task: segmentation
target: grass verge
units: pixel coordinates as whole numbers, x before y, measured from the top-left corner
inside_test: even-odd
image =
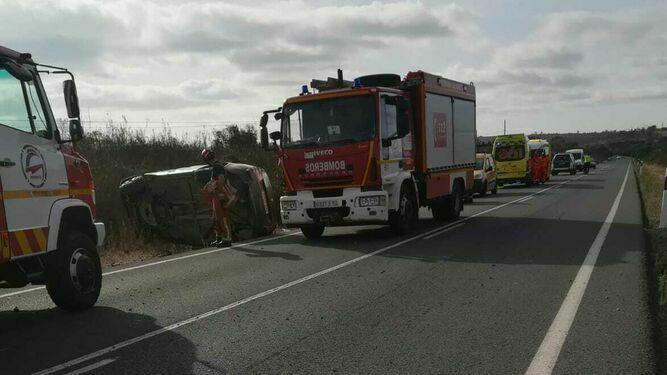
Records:
[[[661,213],[665,167],[658,164],[645,164],[639,170],[640,191],[649,250],[648,278],[649,282],[654,283],[655,297],[654,295],[656,321],[658,332],[656,332],[658,343],[658,356],[662,358],[660,366],[664,366],[667,358],[667,229],[658,227]]]

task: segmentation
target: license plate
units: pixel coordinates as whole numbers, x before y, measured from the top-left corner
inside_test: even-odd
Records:
[[[317,208],[321,208],[336,207],[339,205],[338,204],[337,200],[322,200],[320,201],[314,201],[314,207]]]

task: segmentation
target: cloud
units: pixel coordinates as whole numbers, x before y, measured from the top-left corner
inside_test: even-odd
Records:
[[[6,0],[0,10],[2,41],[10,48],[32,52],[37,61],[70,67],[77,75],[83,105],[99,113],[108,112],[141,116],[146,112],[162,112],[166,118],[182,117],[204,120],[201,116],[254,119],[261,111],[297,93],[301,84],[331,75],[341,66],[347,77],[380,72],[404,73],[422,68],[463,82],[476,82],[482,130],[495,114],[540,113],[555,107],[598,108],[610,103],[650,103],[664,99],[667,76],[667,54],[662,46],[667,45],[667,5],[659,5],[539,14],[524,23],[535,25],[513,35],[495,35],[486,24],[497,15],[472,11],[468,5],[402,0],[387,2],[350,1],[339,7],[303,0],[254,2],[118,0]],[[506,29],[517,30],[517,25],[507,25]]]

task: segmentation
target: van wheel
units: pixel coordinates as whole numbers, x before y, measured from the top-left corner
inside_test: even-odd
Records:
[[[397,234],[405,234],[410,232],[415,226],[418,219],[418,212],[417,201],[413,190],[408,184],[404,184],[401,188],[398,211],[391,212],[389,221],[392,231]]]
[[[55,304],[62,309],[69,311],[77,311],[90,308],[95,304],[100,294],[102,274],[100,260],[94,243],[91,238],[78,231],[71,231],[66,235],[63,247],[49,253],[47,259],[46,278],[46,286],[48,293]]]
[[[488,187],[488,182],[485,182],[482,188],[482,189],[479,194],[480,197],[484,197],[486,195]]]
[[[325,228],[325,226],[320,224],[311,224],[309,225],[304,225],[300,227],[300,229],[304,236],[309,239],[317,239],[321,238]]]

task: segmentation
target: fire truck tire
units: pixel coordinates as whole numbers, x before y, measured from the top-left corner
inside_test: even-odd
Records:
[[[95,304],[100,294],[102,274],[100,261],[95,244],[90,237],[78,231],[69,231],[64,238],[64,246],[48,254],[46,274],[46,288],[53,302],[59,307],[68,311],[77,311],[90,308]]]
[[[321,238],[325,228],[325,226],[320,224],[312,224],[310,225],[304,225],[300,227],[300,229],[304,236],[308,239],[317,239]]]
[[[459,218],[460,214],[463,209],[463,200],[464,192],[460,182],[454,184],[453,190],[451,196],[447,205],[447,219],[455,219]]]
[[[417,201],[413,190],[408,183],[404,183],[401,189],[399,203],[399,210],[391,213],[389,220],[392,231],[396,234],[405,234],[411,232],[416,225],[418,218],[418,212]]]

